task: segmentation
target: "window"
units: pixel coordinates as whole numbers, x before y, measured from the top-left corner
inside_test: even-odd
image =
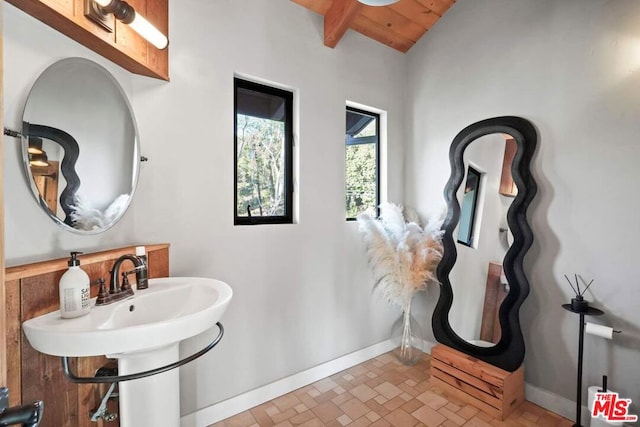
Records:
[[[458,233],[458,242],[467,246],[473,247],[473,240],[475,223],[477,212],[481,180],[482,174],[469,165],[467,172],[467,176],[462,203]]]
[[[350,107],[346,108],[346,135],[345,139],[346,147],[346,220],[354,220],[358,214],[367,211],[377,215],[379,202],[379,162],[380,152],[379,147],[380,115]]]
[[[234,121],[235,139],[235,207],[234,224],[293,223],[293,173],[292,169],[293,129],[293,93],[288,91],[240,79],[234,78],[235,98],[235,117]]]

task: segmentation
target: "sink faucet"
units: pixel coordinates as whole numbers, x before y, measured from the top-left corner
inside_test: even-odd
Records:
[[[110,273],[110,293],[113,294],[118,292],[123,288],[118,285],[118,280],[120,265],[126,260],[132,261],[135,267],[136,281],[138,290],[148,288],[147,268],[145,264],[138,256],[132,255],[123,255],[115,261],[115,262]],[[128,273],[123,274],[123,286],[127,282],[126,278]]]
[[[104,305],[126,298],[135,294],[129,283],[128,279],[128,275],[135,272],[136,276],[137,290],[148,289],[148,278],[147,267],[142,259],[134,255],[127,254],[120,257],[115,261],[110,274],[110,281],[108,294],[104,286],[104,279],[102,281],[98,297],[96,301],[96,305]],[[126,259],[134,263],[135,269],[128,272],[122,273],[122,284],[119,284],[118,279],[120,272],[120,266]]]

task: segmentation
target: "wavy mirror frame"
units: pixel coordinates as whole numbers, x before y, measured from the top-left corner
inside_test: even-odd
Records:
[[[536,193],[537,186],[532,176],[530,166],[536,147],[538,136],[536,129],[528,120],[513,116],[504,116],[482,120],[463,129],[454,139],[450,148],[451,175],[445,187],[444,194],[448,210],[443,226],[443,257],[437,269],[437,276],[440,283],[440,295],[433,314],[432,321],[434,335],[437,341],[441,343],[508,371],[512,372],[519,368],[524,358],[525,346],[519,319],[519,310],[529,292],[529,283],[523,269],[523,260],[533,241],[533,235],[527,219],[527,209]],[[513,243],[508,250],[503,261],[503,267],[510,289],[500,307],[498,316],[501,327],[501,337],[498,343],[491,347],[482,347],[471,344],[463,339],[454,332],[449,322],[449,313],[452,306],[454,297],[449,275],[457,259],[456,243],[453,234],[460,218],[460,207],[456,194],[465,175],[464,152],[469,144],[480,137],[496,133],[511,134],[517,145],[517,150],[512,166],[512,177],[519,190],[507,213],[507,222],[513,236]]]

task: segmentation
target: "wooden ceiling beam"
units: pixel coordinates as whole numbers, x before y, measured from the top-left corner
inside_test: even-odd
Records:
[[[438,20],[457,0],[402,0],[387,6],[379,7],[372,7],[359,4],[357,0],[290,0],[295,3],[324,16],[324,45],[334,48],[348,29],[352,29],[368,37],[402,52],[407,52]]]
[[[405,53],[416,43],[393,31],[390,31],[389,28],[371,20],[363,15],[358,15],[355,19],[351,28],[356,31],[364,35],[399,51]]]
[[[411,19],[403,15],[388,7],[364,7],[358,16],[366,18],[380,26],[387,29],[387,31],[396,33],[400,36],[414,43],[425,33],[426,29]]]
[[[417,24],[421,26],[424,30],[428,30],[437,22],[441,15],[439,15],[430,9],[424,6],[416,0],[404,0],[392,4],[387,7],[409,19],[413,20]]]
[[[454,4],[456,0],[417,0],[420,4],[427,8],[431,10],[440,16],[443,16],[450,7]]]
[[[341,0],[339,1],[334,1],[324,17],[324,44],[329,47],[334,48],[352,24],[353,19],[359,12],[361,4],[356,0]]]

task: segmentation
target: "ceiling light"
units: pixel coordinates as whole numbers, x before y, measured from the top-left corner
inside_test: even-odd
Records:
[[[357,0],[361,3],[371,6],[386,6],[397,2],[400,0]]]
[[[133,7],[126,2],[121,0],[87,0],[90,2],[89,7],[85,6],[85,15],[97,22],[108,30],[113,31],[105,22],[105,17],[99,15],[101,11],[103,15],[112,14],[120,21],[128,25],[142,37],[159,49],[163,49],[167,47],[168,43],[167,37],[141,15],[135,11]],[[96,5],[101,9],[97,14],[95,8]]]

